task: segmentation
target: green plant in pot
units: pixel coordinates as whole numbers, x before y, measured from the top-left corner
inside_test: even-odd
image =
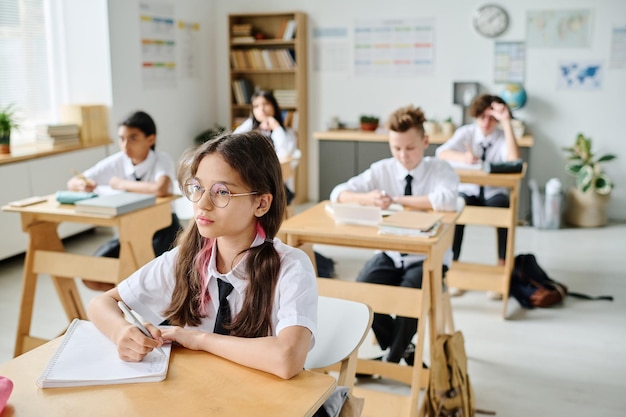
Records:
[[[602,169],[601,164],[617,158],[614,154],[606,154],[599,156],[592,151],[592,139],[579,133],[573,146],[562,148],[568,155],[568,160],[565,167],[566,171],[575,178],[575,186],[568,190],[566,203],[565,218],[566,222],[572,225],[586,227],[604,226],[607,221],[606,211],[611,191],[614,183]]]
[[[0,107],[0,154],[6,154],[10,153],[10,143],[11,133],[12,129],[15,129],[19,128],[16,115],[15,110],[12,104],[4,107]]]
[[[377,128],[379,123],[379,119],[377,116],[369,115],[361,115],[359,120],[360,122],[360,126],[361,130],[370,131],[375,131]]]

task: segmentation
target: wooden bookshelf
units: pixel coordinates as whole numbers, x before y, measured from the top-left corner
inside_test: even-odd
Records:
[[[308,98],[307,85],[307,15],[300,12],[229,14],[228,37],[229,42],[230,122],[233,128],[250,116],[251,108],[249,101],[250,87],[271,91],[282,90],[294,90],[296,98],[285,105],[279,101],[280,109],[289,113],[288,119],[298,123],[286,126],[295,130],[302,155],[295,173],[296,203],[306,202],[308,193],[308,111],[307,102]],[[293,37],[283,35],[295,26]],[[257,39],[256,34],[262,34],[262,39]]]

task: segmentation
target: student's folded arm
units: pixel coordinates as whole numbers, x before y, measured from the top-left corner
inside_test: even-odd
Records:
[[[246,338],[222,335],[177,327],[163,329],[163,339],[175,341],[187,348],[194,350],[203,350],[209,352],[245,366],[273,374],[287,380],[302,371],[311,341],[311,331],[304,326],[291,326],[285,328],[276,336],[272,336],[256,338]]]

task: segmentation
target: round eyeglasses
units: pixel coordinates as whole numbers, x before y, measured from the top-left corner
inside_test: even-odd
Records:
[[[209,189],[209,196],[213,205],[218,208],[225,208],[229,203],[232,197],[251,195],[255,195],[259,192],[236,193],[232,193],[225,184],[219,183],[214,183]],[[200,184],[196,179],[191,179],[186,181],[182,189],[183,193],[187,199],[194,203],[198,203],[206,190]]]

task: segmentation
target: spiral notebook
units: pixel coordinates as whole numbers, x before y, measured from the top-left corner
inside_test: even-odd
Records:
[[[156,382],[164,380],[167,374],[171,352],[171,344],[166,344],[162,346],[165,355],[155,350],[151,352],[140,362],[126,362],[119,359],[116,345],[99,331],[90,321],[74,319],[64,336],[57,350],[36,383],[41,388],[69,387],[134,383],[145,382]]]

